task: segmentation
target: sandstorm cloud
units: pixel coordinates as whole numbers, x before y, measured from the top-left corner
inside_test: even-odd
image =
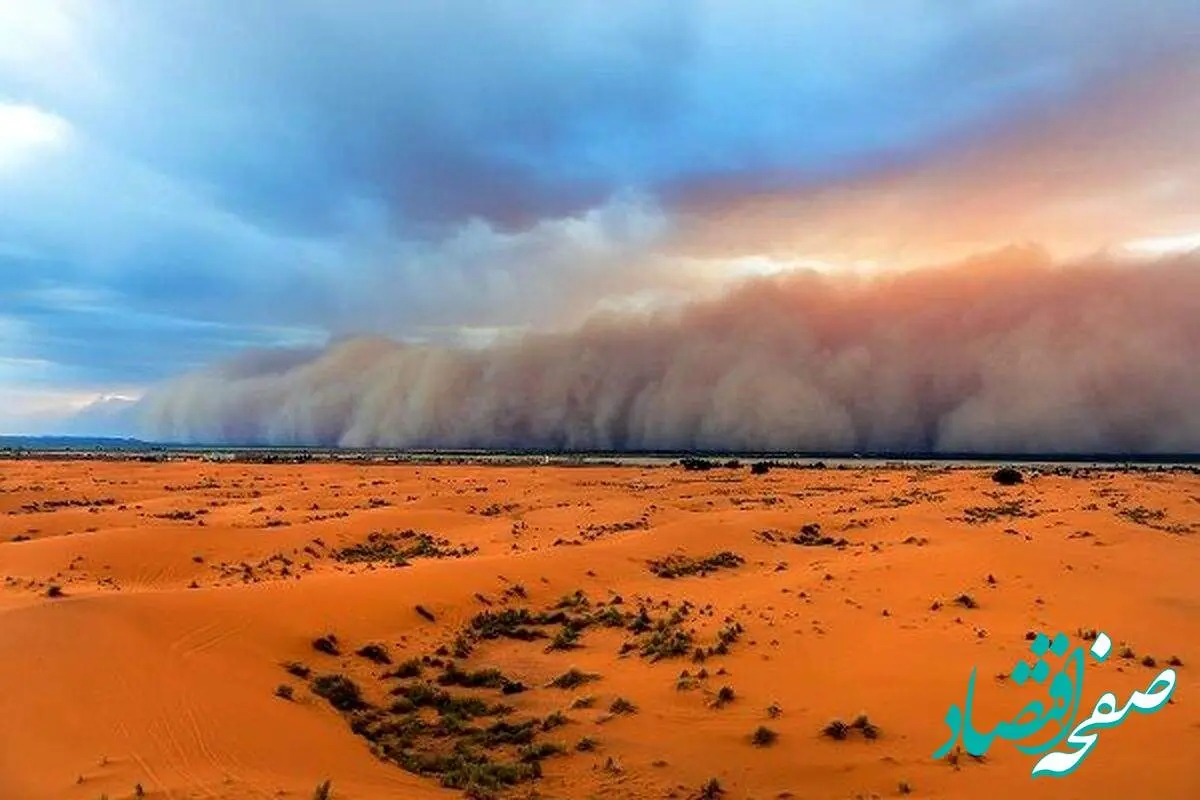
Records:
[[[136,409],[146,435],[173,441],[400,447],[648,450],[1078,453],[1200,452],[1200,258],[1200,253],[1148,262],[1099,257],[1059,266],[1038,248],[1011,248],[963,263],[870,277],[801,273],[744,283],[720,297],[656,312],[597,315],[568,332],[533,334],[480,349],[404,344],[380,338],[340,341],[321,351],[259,353],[179,379],[149,394]]]

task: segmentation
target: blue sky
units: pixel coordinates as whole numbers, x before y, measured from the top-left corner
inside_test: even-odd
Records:
[[[162,379],[262,346],[319,346],[332,336],[367,333],[414,339],[485,340],[496,331],[573,324],[599,305],[657,293],[684,293],[761,255],[753,239],[725,229],[711,207],[694,239],[693,199],[715,193],[718,212],[755,196],[798,194],[924,167],[1091,97],[1100,89],[1186,52],[1200,30],[1200,4],[1178,0],[1136,2],[1053,0],[915,0],[776,2],[366,2],[350,0],[136,2],[132,0],[0,0],[0,400],[0,433],[52,429],[60,417],[100,396],[134,396]],[[725,241],[720,262],[679,256],[679,241]],[[794,245],[788,257],[817,255]]]

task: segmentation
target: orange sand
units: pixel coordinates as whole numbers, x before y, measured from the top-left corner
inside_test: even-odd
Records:
[[[498,667],[532,689],[505,699],[523,713],[545,715],[584,693],[597,696],[595,709],[567,711],[570,723],[545,735],[569,751],[543,761],[544,778],[513,790],[513,797],[687,798],[715,776],[731,798],[898,797],[902,780],[916,797],[1200,797],[1200,477],[1190,471],[1036,474],[1023,486],[1000,488],[985,469],[880,468],[686,472],[677,467],[443,466],[426,465],[143,463],[32,460],[0,462],[0,799],[128,797],[140,782],[149,798],[304,798],[329,778],[335,799],[462,797],[377,758],[337,712],[279,666],[286,660],[352,676],[374,697],[382,669],[352,652],[366,642],[384,642],[396,660],[431,653],[488,602],[542,608],[579,589],[598,602],[619,593],[631,612],[642,599],[713,605],[714,615],[693,620],[702,639],[729,615],[746,629],[727,654],[704,662],[710,677],[689,691],[675,688],[680,670],[699,671],[689,657],[651,663],[635,654],[619,657],[621,630],[588,630],[575,651],[544,653],[544,643],[501,640],[481,643],[462,667]],[[1172,704],[1109,730],[1074,776],[1030,779],[1034,759],[998,740],[982,763],[965,756],[958,768],[929,757],[948,735],[942,719],[950,703],[962,703],[970,669],[979,667],[976,719],[982,728],[1014,714],[1045,688],[1000,680],[1027,651],[1027,631],[1075,632],[1098,628],[1137,653],[1087,668],[1081,720],[1101,693],[1144,689],[1172,655],[1182,659]],[[327,555],[376,531],[422,530],[480,551],[464,558],[417,559],[404,568],[342,563]],[[651,574],[646,561],[679,552],[701,557],[724,549],[743,556],[743,566],[669,581]],[[882,733],[877,740],[832,741],[819,735],[827,721],[866,712]],[[765,541],[755,535],[767,529],[793,534],[809,522],[851,543],[842,549]],[[572,693],[542,687],[573,664],[602,678]],[[969,522],[964,510],[1014,501],[1031,515]],[[340,657],[314,652],[311,640],[332,631],[343,645]],[[639,712],[598,722],[617,695],[633,700]],[[780,734],[770,747],[752,747],[749,736],[761,724]],[[717,710],[709,702],[723,684],[734,688],[737,699]],[[109,505],[47,507],[47,500],[112,501]],[[577,753],[570,747],[584,735],[599,742],[594,752]],[[526,587],[528,601],[502,599],[514,583]],[[281,682],[295,687],[292,703],[273,695]],[[951,601],[969,593],[980,607],[966,610]],[[206,510],[190,520],[158,515]],[[437,617],[432,624],[414,610],[418,603]]]

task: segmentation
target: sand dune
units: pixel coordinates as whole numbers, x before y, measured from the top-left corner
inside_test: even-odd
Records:
[[[291,465],[13,460],[0,465],[0,798],[128,798],[138,785],[151,798],[307,798],[327,779],[335,799],[462,797],[464,791],[442,787],[467,773],[417,775],[379,756],[407,749],[428,758],[468,744],[542,776],[504,789],[506,797],[694,798],[714,778],[730,798],[899,796],[906,785],[915,797],[1200,797],[1198,676],[1200,477],[1192,471],[1033,470],[1021,486],[999,486],[988,469],[916,467],[685,471],[677,466],[566,467],[314,464]],[[1034,758],[998,741],[981,762],[962,754],[956,765],[930,756],[948,735],[942,718],[977,666],[976,720],[1008,719],[1046,688],[999,678],[1028,654],[1027,632],[1078,632],[1102,629],[1118,644],[1107,663],[1088,666],[1081,700],[1086,710],[1104,690],[1125,699],[1176,657],[1177,686],[1170,705],[1109,730],[1075,775],[1030,779]],[[369,707],[343,715],[313,689],[338,698],[329,674],[351,678]],[[876,739],[855,730],[842,742],[821,734],[828,722],[868,714]],[[598,678],[569,690],[546,685],[573,668]],[[424,658],[422,678],[385,677],[407,660]],[[371,642],[383,645],[390,666],[356,653]],[[416,689],[425,678],[450,697],[430,700]],[[336,656],[314,650],[314,639],[334,635]],[[283,668],[290,661],[312,670],[304,679]]]

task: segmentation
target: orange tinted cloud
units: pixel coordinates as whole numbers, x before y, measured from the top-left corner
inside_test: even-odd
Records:
[[[1099,257],[1058,267],[1041,250],[1018,247],[951,266],[866,277],[801,273],[747,283],[721,296],[668,312],[603,315],[568,333],[536,334],[480,349],[405,345],[384,340],[351,340],[296,360],[271,359],[190,375],[152,392],[138,408],[147,434],[170,440],[443,447],[941,452],[1200,452],[1200,373],[1194,358],[1200,343],[1200,254],[1140,264]]]
[[[757,192],[753,180],[740,179],[679,187],[673,199],[682,221],[672,249],[697,257],[724,257],[748,252],[821,258],[839,262],[870,258],[905,264],[956,257],[1009,243],[1038,242],[1061,254],[1077,254],[1138,239],[1186,235],[1200,230],[1200,106],[1200,56],[1188,55],[1106,83],[1067,104],[946,142],[915,163],[882,168],[854,180]]]

